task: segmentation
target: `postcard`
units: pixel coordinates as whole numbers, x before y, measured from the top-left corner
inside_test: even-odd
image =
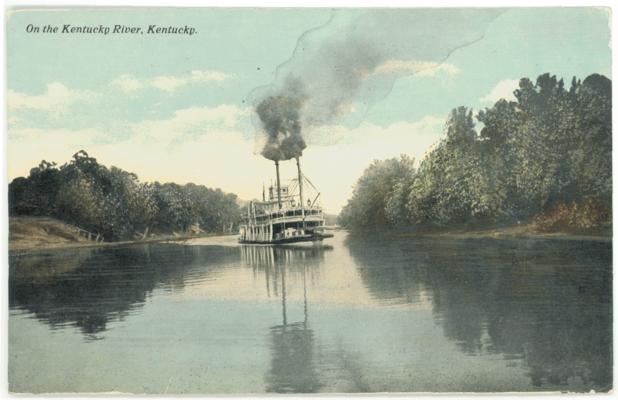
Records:
[[[600,7],[490,8],[332,8],[14,7],[7,9],[6,32],[9,262],[8,380],[11,393],[45,394],[110,393],[161,395],[391,393],[611,392],[613,386],[612,289],[612,104],[611,9]]]

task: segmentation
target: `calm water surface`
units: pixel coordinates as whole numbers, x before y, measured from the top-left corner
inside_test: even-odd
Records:
[[[341,232],[326,245],[314,247],[237,246],[232,238],[212,247],[201,244],[161,244],[52,252],[10,257],[9,383],[14,392],[78,392],[186,393],[486,391],[607,391],[612,386],[612,297],[611,243],[573,240],[491,239],[412,239],[383,237],[353,237]]]

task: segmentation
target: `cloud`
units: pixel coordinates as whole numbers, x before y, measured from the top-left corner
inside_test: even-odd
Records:
[[[376,68],[373,72],[374,75],[385,74],[412,74],[419,76],[434,77],[439,71],[448,75],[454,75],[460,72],[459,68],[452,64],[427,61],[401,60],[392,59],[384,62],[376,67]]]
[[[255,179],[254,175],[229,177],[233,181],[243,183],[227,185],[226,173],[233,176],[236,170],[230,165],[239,165],[250,169],[258,156],[253,156],[253,138],[246,135],[240,126],[244,117],[250,111],[233,105],[222,105],[217,107],[193,107],[177,110],[170,118],[159,120],[148,120],[128,125],[129,135],[122,140],[111,140],[107,131],[99,128],[87,129],[50,129],[16,126],[9,127],[8,138],[9,174],[11,178],[28,174],[29,169],[44,159],[64,163],[78,150],[83,149],[107,166],[114,165],[137,174],[145,181],[171,181],[181,183],[194,182],[238,192],[248,196],[254,188],[249,180]]]
[[[228,131],[232,130],[240,125],[243,118],[247,118],[251,110],[233,105],[221,105],[216,107],[193,107],[177,110],[171,118],[160,120],[148,120],[130,125],[130,130],[135,136],[139,136],[149,140],[155,140],[169,143],[183,141],[190,137],[202,136],[206,134],[210,135],[216,132]]]
[[[116,87],[125,92],[130,92],[142,89],[145,85],[140,81],[131,75],[125,74],[116,79],[111,82],[111,85]]]
[[[8,161],[7,165],[9,180],[19,176],[27,176],[31,168],[39,164],[40,160],[55,161],[60,165],[68,161],[74,153],[82,149],[86,150],[96,156],[98,148],[93,144],[100,135],[105,133],[90,129],[81,130],[61,129],[46,129],[23,127],[13,127],[9,126],[8,133],[7,155]],[[115,165],[122,165],[122,162]]]
[[[85,101],[92,100],[98,95],[92,91],[70,89],[61,83],[57,82],[47,84],[45,93],[38,95],[30,95],[23,93],[9,90],[7,96],[8,110],[28,109],[44,111],[59,111],[72,103],[79,101]]]
[[[352,128],[340,125],[334,125],[319,127],[312,130],[307,136],[308,143],[314,146],[349,145],[365,145],[368,141],[377,139],[386,143],[376,143],[381,148],[397,148],[402,142],[417,141],[420,136],[430,133],[442,132],[445,122],[445,118],[431,115],[427,115],[417,121],[411,122],[403,121],[395,122],[385,127],[368,123],[362,123],[358,127]],[[394,147],[390,147],[390,143],[394,143]]]
[[[151,79],[140,79],[128,74],[124,74],[110,83],[114,86],[125,92],[130,92],[147,88],[153,88],[164,91],[170,92],[178,89],[184,86],[195,84],[204,84],[216,82],[222,82],[229,79],[233,76],[219,71],[203,70],[194,70],[186,74],[178,75],[165,75],[157,76]]]
[[[262,180],[267,179],[272,166],[261,157],[253,154],[253,138],[248,138],[241,130],[214,130],[207,135],[194,137],[192,141],[184,141],[170,148],[168,140],[154,140],[146,133],[132,136],[120,142],[106,142],[99,139],[107,133],[101,130],[35,129],[31,128],[19,129],[9,129],[8,156],[8,174],[10,178],[27,175],[29,170],[43,159],[61,164],[68,161],[76,151],[83,149],[105,166],[114,166],[136,173],[142,181],[152,181],[184,183],[192,182],[237,193],[244,198],[251,198],[256,196]],[[177,126],[182,117],[177,119],[159,123],[147,122],[140,126],[157,129],[156,135],[161,136],[166,128]]]
[[[519,88],[519,80],[515,79],[506,79],[497,83],[491,91],[480,99],[481,103],[494,103],[501,99],[509,100],[515,100],[515,97],[513,93],[515,89]]]

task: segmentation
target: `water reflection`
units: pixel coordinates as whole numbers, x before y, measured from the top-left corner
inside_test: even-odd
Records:
[[[282,323],[271,327],[269,332],[270,338],[271,359],[269,372],[266,376],[267,392],[288,393],[313,393],[318,391],[321,386],[314,357],[314,333],[309,327],[308,321],[307,280],[307,271],[318,271],[324,259],[324,251],[332,249],[324,246],[306,248],[296,247],[243,246],[241,252],[244,262],[255,270],[263,271],[266,276],[266,289],[270,297],[271,291],[281,298]],[[288,274],[300,275],[302,280],[303,300],[303,321],[289,321],[287,306],[287,278]]]
[[[346,243],[359,267],[360,275],[375,297],[403,303],[418,301],[421,292],[430,297],[435,319],[442,327],[445,335],[457,344],[461,351],[471,355],[500,354],[506,359],[522,359],[527,366],[533,386],[579,384],[599,390],[611,388],[612,376],[612,302],[611,243],[593,242],[525,240],[399,240],[391,238],[349,237]]]
[[[323,267],[325,257],[325,253],[334,250],[329,246],[314,246],[310,247],[294,246],[255,246],[245,245],[240,248],[242,263],[252,269],[255,280],[261,277],[265,278],[267,296],[281,296],[282,274],[288,272],[295,285],[308,279],[311,284],[320,285],[320,271]]]
[[[487,390],[609,389],[612,381],[612,294],[611,243],[570,241],[409,239],[381,236],[368,237],[334,237],[333,247],[195,246],[168,244],[77,250],[10,256],[9,308],[24,311],[57,332],[68,326],[77,328],[86,339],[106,338],[102,341],[81,341],[106,355],[129,335],[143,342],[133,355],[149,364],[154,347],[181,337],[176,352],[166,353],[166,359],[175,359],[189,371],[207,367],[219,372],[232,382],[250,359],[259,376],[259,390],[284,393],[341,392],[400,390],[460,390],[465,381],[460,369],[482,377],[486,366],[501,368],[503,386],[492,385],[492,377],[486,377]],[[446,362],[459,370],[446,373],[452,383],[433,379],[434,372],[447,367]],[[204,393],[215,389],[188,372],[184,376]],[[116,344],[107,344],[113,334],[102,335],[116,320],[126,321],[116,332]],[[26,377],[38,359],[32,355],[32,360],[18,361]],[[149,324],[159,323],[158,329],[138,325],[144,321],[136,316],[150,313]],[[40,341],[54,343],[54,339],[42,334]],[[64,369],[70,372],[75,366],[67,360]],[[226,362],[210,367],[218,357]],[[426,350],[435,360],[423,359]],[[232,357],[242,350],[252,354]]]
[[[202,248],[172,245],[146,245],[101,249],[77,249],[11,256],[10,263],[9,308],[27,310],[33,313],[38,319],[47,323],[54,329],[67,325],[76,326],[89,338],[96,339],[98,334],[105,331],[109,321],[124,318],[144,303],[148,295],[158,286],[171,291],[179,291],[183,289],[189,268],[203,265]],[[213,273],[217,268],[238,258],[238,253],[232,249],[214,248],[208,250],[208,267],[200,269],[200,275],[207,276]]]

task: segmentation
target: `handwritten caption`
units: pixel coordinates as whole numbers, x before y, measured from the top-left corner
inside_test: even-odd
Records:
[[[115,24],[117,25],[77,25],[71,24],[51,25],[51,24],[40,26],[28,24],[25,29],[26,33],[37,34],[75,34],[98,35],[183,35],[192,36],[198,33],[195,27],[184,25],[158,25],[154,24],[145,26],[134,26]]]

